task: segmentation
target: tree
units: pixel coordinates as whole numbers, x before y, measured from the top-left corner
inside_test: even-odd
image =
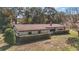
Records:
[[[12,16],[13,14],[11,10],[9,8],[5,7],[6,8],[0,8],[0,27],[1,27],[3,31],[8,27],[11,27]]]
[[[52,22],[54,18],[53,18],[57,11],[54,9],[56,8],[48,7],[43,8],[39,7],[20,7],[18,8],[13,8],[14,12],[16,16],[22,15],[24,18],[24,23],[46,23],[51,20]],[[30,22],[29,20],[30,17]],[[46,20],[49,19],[48,21]]]
[[[32,7],[30,10],[30,14],[32,18],[33,22],[32,20],[32,23],[41,23],[41,21],[42,17],[40,17],[42,14],[42,8],[41,7],[37,7],[36,9],[36,7]]]
[[[69,16],[71,24],[71,28],[75,28],[76,30],[76,26],[77,27],[75,23],[78,21],[79,15],[79,8],[77,7],[68,7],[70,8],[66,8],[66,12]]]
[[[54,17],[54,18],[53,22],[56,23],[60,23],[58,24],[62,23],[62,24],[66,22],[66,17],[64,16],[66,16],[64,12],[57,12]]]
[[[46,15],[48,19],[48,23],[51,22],[53,22],[54,18],[54,15],[58,12],[54,9],[56,8],[50,7],[45,7],[43,10],[44,14]]]

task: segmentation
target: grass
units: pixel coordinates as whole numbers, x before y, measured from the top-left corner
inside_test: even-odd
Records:
[[[23,44],[24,45],[20,45],[8,46],[10,45],[6,46],[0,47],[0,50],[13,51],[75,51],[79,50],[77,47],[73,46],[72,45],[67,43],[68,39],[70,35],[66,34],[68,35],[53,35],[52,34],[51,39],[40,41],[35,42],[31,43]],[[3,42],[4,44],[3,38],[3,34],[0,34],[0,37],[2,41],[0,41],[0,46]]]
[[[0,33],[0,51],[3,51],[11,47],[11,46],[4,42],[4,34]]]
[[[67,44],[67,42],[69,35],[55,35],[50,37],[52,38],[47,40],[35,42],[27,44],[21,45],[16,45],[11,47],[6,51],[76,51],[77,49],[75,47],[70,45],[71,44]]]
[[[31,23],[32,21],[31,17],[30,19],[29,17],[28,21],[25,20],[27,19],[23,18],[22,19],[18,19],[16,20],[20,23],[22,23],[26,22]]]
[[[72,46],[68,46],[70,47],[66,47],[62,50],[67,51],[77,51],[77,48],[76,48]]]
[[[70,37],[73,37],[77,38],[78,36],[78,32],[76,30],[70,29],[69,34],[70,32]]]
[[[2,33],[0,33],[0,44],[4,43],[4,39],[3,41],[4,38]]]

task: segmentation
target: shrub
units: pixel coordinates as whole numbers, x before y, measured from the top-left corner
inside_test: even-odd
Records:
[[[70,31],[69,30],[70,36],[68,40],[68,43],[72,45],[70,46],[73,46],[77,49],[79,50],[79,38],[78,31],[76,30],[71,30]]]
[[[6,28],[12,28],[13,27],[11,23],[10,25],[9,22],[6,26]]]
[[[7,28],[5,31],[5,42],[6,42],[12,45],[16,43],[16,37],[14,32],[12,28]]]
[[[70,36],[70,37],[77,38],[78,38],[78,32],[75,30],[71,30],[73,29],[69,30]]]
[[[78,31],[74,30],[70,30],[69,33],[70,33],[70,37],[69,37],[68,41],[72,43],[76,43],[79,42],[79,40]]]

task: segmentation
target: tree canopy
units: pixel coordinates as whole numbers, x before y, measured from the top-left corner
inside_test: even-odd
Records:
[[[59,12],[56,8],[52,7],[4,7],[0,8],[0,27],[6,25],[8,23],[12,23],[10,22],[15,21],[17,24],[17,22],[21,23],[32,24],[36,23],[34,24],[38,23],[36,24],[50,23],[50,22],[55,23],[61,23],[59,24],[64,23],[62,24],[69,23],[74,23],[78,21],[79,19],[79,8],[77,7],[65,7],[65,10],[60,12],[60,10]],[[20,20],[22,22],[19,22]]]

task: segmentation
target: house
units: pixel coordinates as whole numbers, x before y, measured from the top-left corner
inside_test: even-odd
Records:
[[[68,31],[64,25],[58,24],[52,24],[52,26],[49,25],[51,24],[14,24],[14,30],[16,34],[17,39],[17,41],[19,37],[19,40],[26,39],[26,36],[28,39],[28,37],[32,38],[32,36],[35,40],[35,36],[38,40],[40,36],[41,39],[42,37],[49,38],[50,38],[51,34],[57,33],[60,32],[60,33],[63,32],[67,32]]]
[[[15,24],[14,27],[15,33],[16,31],[16,36],[22,37],[25,36],[32,36],[41,35],[50,34],[50,30],[48,28],[44,28],[46,27],[42,24]]]
[[[15,33],[16,31],[16,36],[32,36],[39,35],[52,34],[56,32],[60,32],[69,31],[65,29],[67,28],[63,25],[57,24],[52,24],[52,26],[49,25],[51,24],[15,24],[14,27]]]

